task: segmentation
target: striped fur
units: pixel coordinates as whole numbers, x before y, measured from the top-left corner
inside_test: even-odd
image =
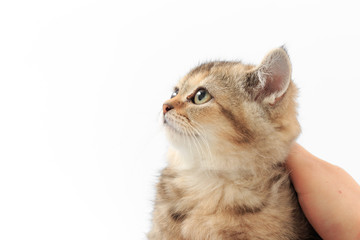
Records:
[[[299,134],[300,129],[296,116],[296,100],[297,88],[291,80],[291,66],[286,50],[279,48],[270,52],[259,66],[247,65],[237,62],[213,62],[203,64],[191,71],[177,84],[178,93],[164,104],[164,126],[171,145],[168,156],[168,166],[162,171],[157,188],[157,193],[153,215],[153,226],[147,237],[151,240],[220,240],[231,239],[246,240],[259,239],[274,240],[287,240],[318,239],[301,211],[284,165],[285,160],[291,144]],[[205,89],[212,97],[210,101],[200,105],[194,104],[193,97],[199,89]]]

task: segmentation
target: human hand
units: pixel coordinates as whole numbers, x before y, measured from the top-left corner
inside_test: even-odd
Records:
[[[360,187],[352,177],[342,169],[336,166],[326,162],[314,156],[298,144],[294,144],[288,157],[286,165],[290,172],[290,176],[298,196],[298,200],[305,215],[313,227],[324,240],[360,240]]]

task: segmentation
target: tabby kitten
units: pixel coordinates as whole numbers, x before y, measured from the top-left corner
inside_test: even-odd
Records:
[[[284,165],[290,147],[300,132],[300,127],[296,117],[296,102],[297,88],[291,80],[291,64],[287,53],[283,47],[269,52],[258,66],[248,65],[237,62],[212,62],[203,64],[190,71],[176,86],[171,98],[163,104],[163,121],[167,136],[171,144],[168,155],[168,165],[162,172],[157,188],[157,193],[153,215],[153,226],[147,237],[151,240],[223,240],[227,239],[250,240],[255,239],[282,240],[318,239],[316,235],[302,213]]]

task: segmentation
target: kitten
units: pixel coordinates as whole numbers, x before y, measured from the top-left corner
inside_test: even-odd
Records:
[[[163,104],[163,120],[167,136],[171,144],[168,155],[168,165],[162,172],[157,188],[157,193],[153,215],[153,226],[147,237],[151,240],[223,240],[227,239],[250,240],[255,239],[280,240],[320,239],[305,218],[298,204],[296,196],[289,179],[284,163],[290,147],[300,132],[300,127],[297,120],[296,103],[297,88],[291,79],[291,64],[285,48],[279,48],[269,52],[258,66],[246,65],[239,62],[212,62],[203,64],[190,71],[176,86],[171,98]]]

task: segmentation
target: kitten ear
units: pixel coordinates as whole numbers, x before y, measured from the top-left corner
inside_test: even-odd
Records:
[[[257,67],[247,75],[246,86],[254,98],[255,101],[258,101],[271,104],[275,104],[283,95],[286,91],[289,85],[291,76],[291,65],[290,60],[285,48],[281,47],[273,50],[268,53]],[[249,89],[249,86],[252,86],[252,89]]]

